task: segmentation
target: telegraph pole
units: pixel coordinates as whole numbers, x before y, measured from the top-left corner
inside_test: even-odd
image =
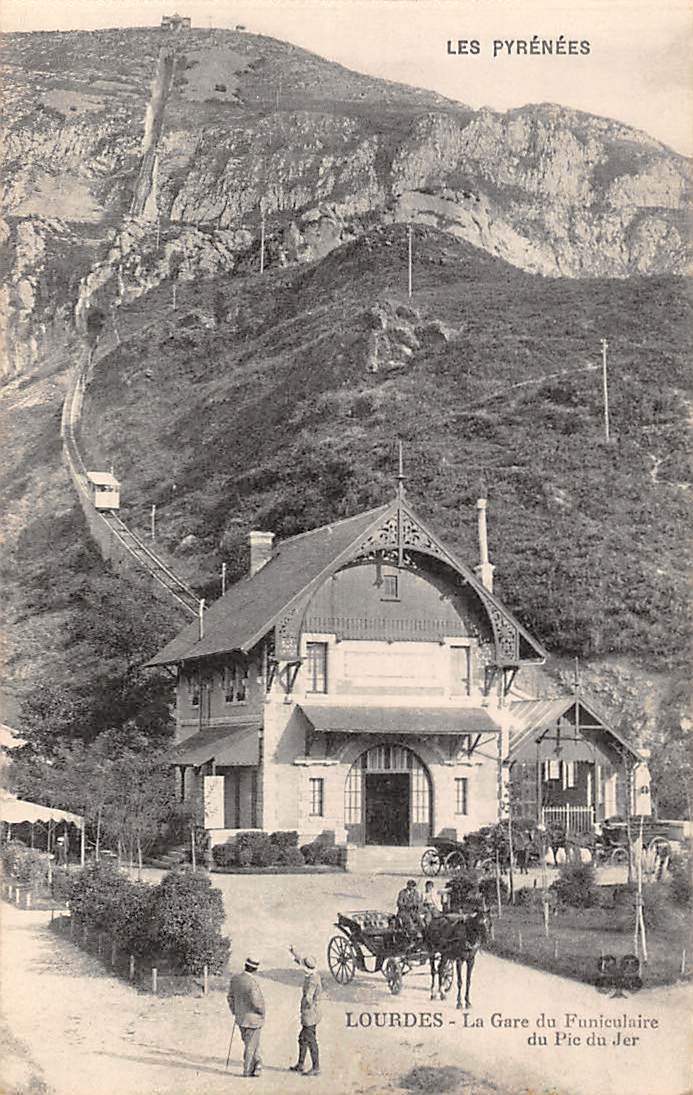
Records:
[[[413,290],[413,229],[411,224],[408,229],[408,295],[411,299]]]
[[[609,412],[608,389],[607,362],[607,355],[608,343],[606,339],[601,339],[602,355],[603,402],[604,408],[604,417],[605,439],[607,443],[610,441],[610,431]]]

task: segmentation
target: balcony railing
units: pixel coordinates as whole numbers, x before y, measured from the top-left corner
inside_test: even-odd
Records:
[[[542,807],[542,821],[545,826],[556,825],[561,825],[568,835],[575,835],[591,831],[595,824],[594,808],[589,806],[565,805]]]

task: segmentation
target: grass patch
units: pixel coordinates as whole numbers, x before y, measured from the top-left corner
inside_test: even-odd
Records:
[[[633,918],[627,909],[594,908],[582,910],[572,909],[557,913],[550,918],[549,937],[545,937],[542,910],[508,906],[503,909],[502,919],[494,918],[494,939],[486,942],[485,949],[491,953],[543,970],[588,983],[594,983],[597,975],[597,963],[600,955],[613,955],[619,958],[633,952]],[[675,983],[680,977],[682,949],[691,949],[691,931],[685,911],[671,908],[663,926],[647,931],[648,963],[643,965],[641,974],[645,988]]]

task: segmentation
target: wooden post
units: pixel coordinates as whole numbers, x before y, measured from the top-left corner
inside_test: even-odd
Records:
[[[97,957],[101,958],[102,950],[102,933],[99,933],[97,939]]]
[[[111,944],[111,949],[110,964],[113,969],[116,963],[117,947],[115,940],[113,940]]]
[[[133,982],[135,975],[135,959],[133,955],[129,955],[129,980]]]
[[[502,901],[501,896],[500,875],[499,856],[498,849],[496,849],[495,866],[496,886],[498,917],[500,920],[502,917]]]
[[[680,970],[680,974],[682,977],[685,975],[686,967],[686,950],[685,946],[682,951]]]
[[[193,871],[197,870],[196,869],[196,851],[195,830],[194,821],[191,827],[191,860]]]
[[[608,392],[607,362],[607,355],[608,343],[606,339],[601,339],[602,355],[602,370],[603,392],[604,419],[605,439],[607,443],[610,441],[609,401]]]
[[[30,909],[32,905],[32,896],[31,889],[27,889],[25,897],[25,908]]]
[[[520,953],[522,953],[523,947],[523,941],[522,932],[518,930],[518,948]]]
[[[151,973],[152,985],[152,993],[155,994],[157,993],[157,986],[158,972],[156,967],[152,967]]]
[[[82,868],[85,866],[86,851],[85,842],[85,822],[83,817],[82,819],[80,833],[80,864]]]
[[[82,940],[83,946],[87,947],[88,939],[88,926],[84,924],[83,929]]]
[[[411,224],[408,229],[408,295],[411,299],[413,291],[413,229]]]
[[[265,245],[265,218],[264,209],[261,209],[261,224],[260,247],[260,262],[259,271],[261,275],[264,271]]]
[[[156,504],[152,504],[151,508],[150,523],[150,527],[151,541],[155,543],[156,537]]]
[[[208,965],[205,964],[203,968],[203,993],[205,996],[208,995]]]
[[[221,569],[221,590],[222,596],[226,593],[226,588],[227,564],[223,561]]]

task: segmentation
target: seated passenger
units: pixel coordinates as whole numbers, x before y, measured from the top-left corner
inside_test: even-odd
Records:
[[[422,911],[424,919],[427,924],[434,918],[443,914],[442,898],[439,892],[435,890],[433,881],[429,880],[425,883],[425,890],[422,905]]]
[[[422,905],[421,896],[418,891],[416,881],[410,879],[405,886],[399,893],[397,899],[397,913],[401,924],[404,929],[410,931],[419,931],[421,927],[421,909]]]

